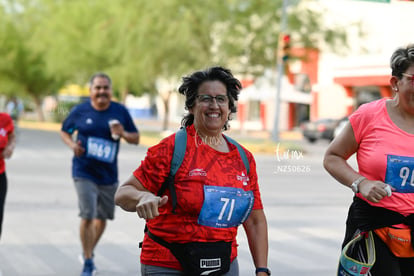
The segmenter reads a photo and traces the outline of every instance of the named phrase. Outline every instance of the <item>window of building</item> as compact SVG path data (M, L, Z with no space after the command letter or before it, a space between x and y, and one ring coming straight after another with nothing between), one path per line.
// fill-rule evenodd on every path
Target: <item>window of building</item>
M295 74L294 85L295 89L302 92L309 93L311 92L311 83L308 75L303 73L297 73L299 74Z
M250 121L260 120L260 101L258 100L250 100L248 104L248 106L247 119Z

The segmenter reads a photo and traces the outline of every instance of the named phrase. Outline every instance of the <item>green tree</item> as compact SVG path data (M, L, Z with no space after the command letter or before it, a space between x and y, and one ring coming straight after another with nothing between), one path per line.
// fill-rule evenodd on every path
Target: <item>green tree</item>
M169 99L181 76L195 70L218 64L229 67L238 75L262 75L265 69L274 66L276 59L275 54L279 38L282 0L269 1L265 0L235 0L213 1L173 0L140 1L122 0L73 0L69 1L49 0L4 0L0 5L4 7L2 21L7 23L0 26L0 38L7 42L0 46L0 57L14 66L0 65L0 78L6 79L3 86L13 87L18 85L40 103L41 97L48 93L53 93L58 84L69 83L84 84L92 73L98 71L105 71L113 77L114 89L122 102L129 92L138 96L146 92L162 94L166 113L163 129L167 127ZM295 42L307 47L317 48L326 45L342 50L346 44L345 29L324 27L323 12L312 8L315 0L296 1L289 9L288 30ZM167 88L159 83L168 83Z
M212 25L212 30L216 35L214 41L214 61L225 61L227 65L242 75L251 75L255 76L262 75L265 69L273 67L276 63L276 52L278 45L278 40L281 32L282 0L269 1L263 0L249 1L245 0L228 1L227 12L228 18ZM291 34L294 46L307 48L330 49L341 51L348 48L347 41L346 28L341 26L325 26L324 22L326 11L314 0L303 0L292 3L287 10L287 28L285 32Z
M50 48L47 52L50 70L66 78L67 82L85 83L92 73L99 71L107 72L113 79L114 90L122 102L128 93L132 93L138 95L142 94L145 89L154 85L156 75L152 75L151 65L152 61L151 49L149 48L148 37L151 33L153 23L147 18L154 13L149 6L152 1L135 1L121 0L117 1L99 0L80 1L82 0L65 1L43 0L43 4L48 7L42 23L43 28L39 28L38 35L44 43L44 47Z
M208 11L212 10L217 7L216 3L221 1L193 1L171 0L166 0L162 1L153 1L150 10L164 11L152 13L148 11L148 16L145 20L145 26L152 26L147 29L146 38L148 52L146 53L151 56L151 61L148 65L147 69L155 78L155 87L157 94L161 96L165 113L162 130L168 129L168 120L170 112L169 105L171 95L175 90L181 76L189 72L206 66L211 60L211 53L210 49L211 41L211 35L209 27L208 20L216 21L215 17L207 15Z
M32 17L30 13L25 13L24 18L22 13L18 12L4 11L3 9L3 14L0 35L0 56L2 60L0 64L0 88L10 94L18 95L23 93L31 97L35 104L39 119L44 121L44 116L42 110L42 100L45 95L52 94L57 84L55 79L44 70L45 64L44 52L33 50L33 37L30 26L36 24L36 18Z

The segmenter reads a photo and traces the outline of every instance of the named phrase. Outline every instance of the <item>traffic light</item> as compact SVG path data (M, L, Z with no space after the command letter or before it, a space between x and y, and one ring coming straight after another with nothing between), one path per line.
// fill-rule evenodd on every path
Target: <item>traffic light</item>
M279 58L280 58L282 62L286 62L289 59L290 55L290 50L291 44L290 46L291 38L289 34L280 34L279 41Z
M282 40L282 59L285 63L289 58L290 52L290 35L286 34L284 34Z

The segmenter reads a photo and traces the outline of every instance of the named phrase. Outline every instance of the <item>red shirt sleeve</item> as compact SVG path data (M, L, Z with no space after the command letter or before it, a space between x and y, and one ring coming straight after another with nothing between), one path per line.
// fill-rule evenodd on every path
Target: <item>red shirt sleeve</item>
M136 178L141 182L144 187L156 195L169 173L172 158L172 154L174 149L174 144L175 134L174 134L164 139L158 144L148 149L147 154L145 158L141 163L141 164L133 173Z

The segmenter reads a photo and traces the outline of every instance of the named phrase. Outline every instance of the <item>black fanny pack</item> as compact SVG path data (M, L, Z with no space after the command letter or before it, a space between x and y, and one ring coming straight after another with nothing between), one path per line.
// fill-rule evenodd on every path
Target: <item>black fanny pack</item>
M148 231L147 232L148 236L156 242L169 249L179 262L181 264L184 274L193 276L196 275L222 275L229 271L230 267L231 246L231 242L226 242L222 241L216 242L201 242L179 243L169 243Z

